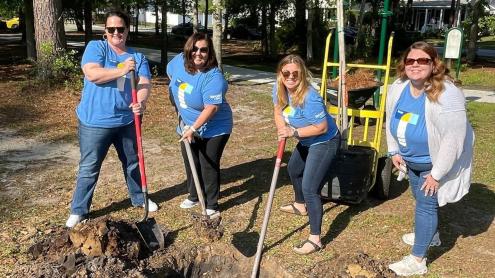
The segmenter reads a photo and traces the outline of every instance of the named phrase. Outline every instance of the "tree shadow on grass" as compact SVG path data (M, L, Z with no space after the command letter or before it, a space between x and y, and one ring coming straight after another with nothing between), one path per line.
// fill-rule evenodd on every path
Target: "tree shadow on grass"
M429 248L428 258L431 263L452 249L459 238L465 238L479 235L487 231L494 221L495 213L495 193L486 185L477 183L473 183L468 194L458 202L449 204L439 209L439 231L442 244L440 247Z
M323 235L321 239L322 243L326 245L332 241L341 233L342 233L352 220L353 217L371 208L378 206L387 200L379 199L375 198L369 195L368 198L363 200L360 204L348 204L349 206L342 212L337 215L330 225L327 234ZM399 181L401 182L395 180L395 176L392 176L390 187L389 200L394 199L398 197L407 190L408 186L408 180ZM337 204L341 204L341 202L337 202Z

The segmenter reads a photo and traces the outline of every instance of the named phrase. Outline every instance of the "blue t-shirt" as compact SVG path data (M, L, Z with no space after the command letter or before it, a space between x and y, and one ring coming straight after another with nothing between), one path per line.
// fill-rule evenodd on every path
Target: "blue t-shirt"
M201 113L204 109L205 105L218 105L218 110L207 122L197 129L198 135L204 138L209 138L232 133L233 122L232 111L225 97L228 87L227 83L221 71L216 67L211 69L206 72L198 72L194 74L190 74L185 70L183 53L180 53L171 60L167 66L167 74L170 79L169 91L173 96L176 105L183 121L187 125L193 125ZM176 131L180 134L180 127L178 126Z
M301 107L297 106L292 106L292 99L288 93L288 98L289 104L283 110L283 116L286 122L291 126L295 128L300 128L321 123L326 119L328 126L328 128L326 133L315 136L301 138L300 143L304 146L309 146L330 140L339 132L333 118L329 115L321 97L317 91L312 86L308 86L308 91L305 97L303 105ZM278 104L277 91L277 84L275 84L273 88L272 95L274 104Z
M426 94L424 93L416 99L411 95L410 86L406 86L399 99L394 110L391 118L390 129L391 133L397 141L399 146L399 153L405 161L417 163L431 163L431 159L429 154L428 141L428 136L426 128L425 115L425 104Z
M130 107L132 100L130 78L130 73L119 78L102 84L94 83L84 78L84 86L80 103L77 108L76 113L81 123L86 126L95 127L110 128L122 126L132 123L134 115ZM104 68L116 68L129 57L133 57L136 63L136 72L139 77L151 78L148 62L142 53L137 53L133 48L127 48L127 52L119 55L113 51L106 40L97 40L89 42L84 52L81 63L81 67L88 63L96 63L100 65Z

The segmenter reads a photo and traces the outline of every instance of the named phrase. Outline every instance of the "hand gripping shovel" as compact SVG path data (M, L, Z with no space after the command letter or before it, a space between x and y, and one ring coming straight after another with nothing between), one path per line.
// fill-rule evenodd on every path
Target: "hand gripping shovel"
M272 205L275 191L282 158L286 142L285 138L279 141L276 159L274 170L271 183L269 194L261 231L257 247L257 250L255 260L252 271L251 278L256 278L258 273L263 247L264 240L266 233Z
M143 219L135 223L138 231L145 244L150 251L163 248L164 246L164 235L159 226L153 218L148 218L148 193L146 176L145 172L144 155L142 146L141 119L140 115L134 113L134 119L136 134L137 146L139 163L139 167L141 178L141 184L144 200L144 215ZM133 104L138 102L137 97L135 71L130 72L131 77L132 99Z

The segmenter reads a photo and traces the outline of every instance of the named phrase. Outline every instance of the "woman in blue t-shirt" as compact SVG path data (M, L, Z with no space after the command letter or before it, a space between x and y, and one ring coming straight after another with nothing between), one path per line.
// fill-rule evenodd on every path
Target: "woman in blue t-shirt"
M118 10L114 10L106 13L104 40L90 41L85 50L82 58L81 65L84 75L84 86L81 99L76 111L79 122L79 131L78 135L81 155L76 185L73 195L71 206L71 214L66 223L67 227L72 227L87 217L102 163L111 145L114 145L122 165L132 205L137 206L144 206L138 163L136 137L134 122L134 113L142 115L146 108L146 102L150 93L150 82L151 76L147 60L143 55L126 46L126 41L129 30L130 21L128 15ZM130 77L131 69L136 72L138 82L137 89L138 103L132 104ZM149 199L148 211L156 211L159 207Z
M220 216L218 202L220 187L220 161L224 149L232 131L233 123L232 111L225 97L228 88L227 83L218 65L212 41L206 34L199 32L190 36L184 47L184 51L172 59L167 66L167 73L170 79L169 92L180 117L177 133L181 136L181 148L186 171L189 196L179 206L186 209L194 207L198 202L198 198L188 161L183 140L189 140L201 185L206 196L206 212L211 217Z
M329 115L322 99L318 93L310 84L310 74L301 58L296 55L288 55L280 61L277 70L277 82L273 89L274 115L279 141L289 137L294 137L299 141L292 154L288 164L288 170L295 194L295 202L279 208L283 211L296 215L309 216L310 232L309 238L294 248L295 253L306 255L322 249L322 245L320 237L323 210L320 195L321 189L327 178L329 168L337 153L340 145L340 135L333 118Z
M427 273L426 260L427 252L430 246L439 246L441 243L438 231L438 207L461 199L469 191L473 152L474 134L466 114L464 94L452 82L447 69L433 46L421 41L413 44L406 50L397 67L398 80L393 83L387 96L386 123L388 152L396 168L408 174L409 182L415 201L414 232L402 235L403 242L413 246L410 254L399 261L390 265L390 269L400 276L420 275Z

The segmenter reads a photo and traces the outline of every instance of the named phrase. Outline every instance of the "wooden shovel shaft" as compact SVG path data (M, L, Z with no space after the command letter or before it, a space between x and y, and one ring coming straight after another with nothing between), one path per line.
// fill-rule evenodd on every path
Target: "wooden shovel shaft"
M202 212L203 215L207 215L206 211L206 207L203 194L199 180L197 172L196 166L193 159L192 152L189 141L186 139L182 141L184 143L190 167L191 172L192 172L194 183L198 197L201 206Z
M273 201L275 191L279 172L283 154L285 147L286 139L284 139L279 141L276 160L269 193L267 204L265 211L262 227L257 247L257 250L255 260L252 271L251 278L256 278L258 271L262 253L264 240L266 233Z

